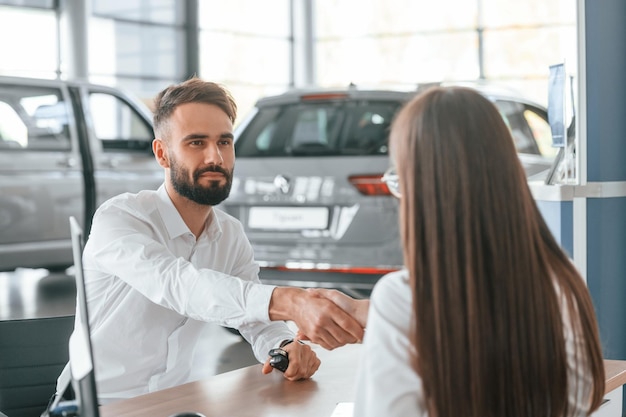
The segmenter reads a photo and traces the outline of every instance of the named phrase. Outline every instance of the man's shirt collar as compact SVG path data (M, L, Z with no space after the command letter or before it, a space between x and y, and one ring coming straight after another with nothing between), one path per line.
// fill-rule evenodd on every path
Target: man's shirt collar
M192 233L182 218L180 214L174 205L166 190L164 183L157 191L158 200L157 201L157 208L163 220L170 239L174 239L186 234ZM205 234L209 240L216 240L222 235L222 229L218 217L214 209L212 209L205 226L205 229L199 239Z

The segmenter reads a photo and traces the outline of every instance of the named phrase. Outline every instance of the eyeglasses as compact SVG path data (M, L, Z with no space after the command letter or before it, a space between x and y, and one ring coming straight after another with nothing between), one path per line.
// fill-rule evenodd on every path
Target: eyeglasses
M401 195L399 185L399 177L395 167L389 167L381 178L381 182L385 183L391 194L397 198L401 198Z

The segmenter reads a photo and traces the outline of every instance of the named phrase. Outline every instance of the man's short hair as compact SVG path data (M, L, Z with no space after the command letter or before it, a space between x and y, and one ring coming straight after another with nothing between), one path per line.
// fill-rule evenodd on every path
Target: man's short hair
M166 133L168 120L177 107L182 104L189 103L203 103L216 105L226 113L230 120L234 123L236 118L237 107L233 97L227 89L221 85L213 82L204 81L197 77L193 77L183 82L169 86L157 94L154 103L153 127L156 136L161 137Z

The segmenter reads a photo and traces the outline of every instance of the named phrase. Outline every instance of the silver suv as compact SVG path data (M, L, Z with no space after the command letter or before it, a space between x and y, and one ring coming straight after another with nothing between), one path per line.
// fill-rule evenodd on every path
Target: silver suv
M18 267L44 267L52 269L63 269L73 263L68 218L73 215L88 230L94 210L105 200L119 193L157 187L163 180L162 170L155 160L151 150L153 136L150 111L143 103L117 89L88 83L8 77L0 77L0 271L12 270Z
M237 127L235 144L237 159L232 191L221 207L242 222L262 269L261 278L264 282L286 285L332 287L357 297L368 296L373 285L384 273L400 268L402 264L398 227L398 204L380 179L389 165L387 142L390 124L396 111L417 92L379 91L364 91L351 87L344 90L291 91L282 95L259 100L252 114ZM538 141L539 131L549 135L546 109L534 103L476 86L497 105L513 133L518 151L529 177L538 178L546 174L553 159L543 155Z

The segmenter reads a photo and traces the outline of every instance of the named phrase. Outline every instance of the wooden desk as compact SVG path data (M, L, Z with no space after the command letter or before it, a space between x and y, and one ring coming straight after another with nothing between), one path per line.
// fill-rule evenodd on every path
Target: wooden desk
M597 411L592 414L592 417L621 417L623 414L623 385L626 384L626 361L608 360L604 360L605 372L605 389L604 402Z
M338 402L354 402L354 385L360 345L348 345L330 352L317 347L316 351L323 364L311 380L294 382L286 381L277 370L268 375L262 375L260 364L214 376L205 380L191 383L107 405L100 408L101 417L167 417L175 413L185 411L198 411L209 417L329 417ZM626 383L626 361L605 360L606 393L613 391Z
M607 394L617 388L618 388L626 383L626 361L616 360L604 360L605 368L605 394Z
M180 411L198 411L209 417L322 417L331 416L337 402L354 401L355 372L357 365L360 345L348 345L328 352L320 347L315 349L322 362L320 368L310 380L292 382L284 379L280 372L274 371L269 375L262 375L260 364L225 373L203 380L121 401L100 407L101 417L167 417Z

